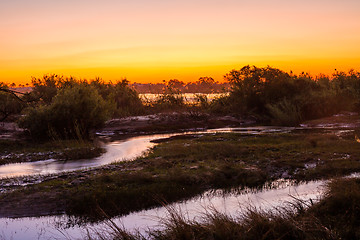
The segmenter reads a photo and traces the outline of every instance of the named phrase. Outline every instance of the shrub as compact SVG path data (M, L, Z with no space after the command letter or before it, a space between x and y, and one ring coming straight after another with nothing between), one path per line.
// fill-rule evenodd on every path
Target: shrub
M56 95L61 81L63 80L63 76L53 75L45 75L41 78L32 78L32 82L33 88L31 93L33 96L46 104L50 104L52 100Z
M355 109L360 109L360 73L352 70L347 73L341 72L336 72L331 81L328 77L321 75L314 79L310 75L303 73L298 76L284 72L278 69L269 67L261 68L254 66L246 66L238 70L233 70L226 74L225 79L231 84L231 91L229 97L217 100L217 104L222 103L229 104L224 109L232 113L236 113L244 115L254 115L259 116L264 120L271 119L272 122L277 124L294 125L298 124L302 120L306 120L328 116L341 111L351 111Z
M97 90L101 97L107 101L112 102L116 106L116 110L113 111L115 117L120 117L141 114L144 110L141 100L135 90L129 87L129 82L125 79L114 84L110 82L106 84L100 77L90 81L84 80L79 80L72 77L65 77L53 74L49 75L45 75L41 78L32 78L33 89L31 93L33 99L37 99L40 104L50 105L60 89L70 88L81 85L86 86L90 86Z
M113 87L112 93L108 96L109 101L113 99L114 103L115 101L116 107L115 116L118 117L134 115L140 114L144 112L144 108L140 98L139 97L138 93L133 89L128 86L129 81L125 80L124 80L117 82Z
M77 138L81 137L88 138L91 129L101 126L108 118L113 110L113 105L106 102L103 99L94 88L84 85L76 85L72 87L61 89L55 97L50 105L35 107L37 108L30 108L27 113L19 122L19 126L20 126L29 130L32 136L38 139L51 138Z
M278 125L282 125L291 126L296 125L300 123L302 119L301 113L299 110L298 106L291 102L286 99L284 99L274 104L267 104L266 106L268 111L272 118L272 123Z
M140 98L139 97L137 92L133 89L129 87L129 82L125 79L121 80L114 84L110 83L105 83L102 79L97 78L97 79L90 81L90 85L96 88L101 96L106 100L113 103L116 107L113 117L122 117L140 114L144 112L144 108Z
M152 105L152 107L156 110L164 111L165 110L176 110L183 109L185 106L185 100L183 95L180 90L176 87L175 87L178 80L170 80L169 82L163 90L163 93L159 95Z

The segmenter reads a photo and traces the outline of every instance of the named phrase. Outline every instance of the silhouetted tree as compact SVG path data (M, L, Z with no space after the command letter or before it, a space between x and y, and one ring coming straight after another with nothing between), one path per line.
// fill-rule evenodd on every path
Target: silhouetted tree
M245 115L254 114L263 119L272 119L273 123L293 125L303 120L327 116L343 110L349 110L354 109L355 103L358 102L360 107L360 74L352 70L348 73L342 72L336 72L331 80L327 77L323 75L314 79L308 73L303 73L299 75L290 74L275 68L269 67L260 68L248 65L238 70L233 70L226 74L225 79L231 84L231 92L229 96L217 101L212 105L217 106L225 104L224 109L228 109L229 112L238 113ZM214 108L219 110L219 107Z
M10 117L10 116L15 114L19 114L23 108L24 103L23 102L16 91L9 89L7 85L4 83L0 83L0 121L4 121Z

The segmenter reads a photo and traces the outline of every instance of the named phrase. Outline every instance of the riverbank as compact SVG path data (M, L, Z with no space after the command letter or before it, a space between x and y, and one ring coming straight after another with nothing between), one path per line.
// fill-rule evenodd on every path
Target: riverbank
M341 124L336 127L306 129L302 128L296 129L289 133L276 133L255 135L240 133L198 134L169 139L161 143L145 156L130 162L121 162L105 166L97 169L85 170L54 176L38 184L21 188L0 195L0 216L7 217L36 216L65 212L94 220L105 217L96 210L101 209L111 216L125 214L131 211L157 206L166 203L188 198L209 189L240 187L248 186L253 187L260 186L267 181L279 178L288 178L300 181L334 177L360 171L360 152L356 138L358 131L355 125L345 129ZM346 116L356 122L357 116Z
M333 240L338 239L351 240L360 238L360 223L359 219L360 199L360 180L358 179L338 179L333 181L328 184L325 194L319 202L309 202L294 198L290 205L274 211L261 211L258 209L248 209L245 213L238 215L231 215L225 214L216 210L209 210L206 214L202 216L201 221L190 219L180 212L175 209L168 209L169 213L169 218L162 221L163 228L160 230L149 229L146 235L128 231L120 226L109 223L108 231L102 232L94 232L93 235L88 234L88 239L126 239L141 240L150 239L154 240L183 239L252 239L288 239L303 240L316 239Z
M42 161L51 159L64 160L62 161L81 159L89 159L97 157L104 153L105 150L98 144L94 144L94 142L90 141L68 140L49 141L40 143L22 139L23 140L17 140L10 139L6 140L0 140L0 166L5 164L29 162Z
M235 189L232 191L217 190L217 191L210 190L184 201L180 201L164 206L138 211L122 216L111 218L111 221L119 227L130 233L140 233L146 237L149 229L153 231L165 229L165 223L170 217L170 209L175 210L187 219L197 221L201 221L206 214L215 209L219 212L235 217L245 214L248 209L260 209L263 211L270 211L288 206L293 201L295 197L309 204L318 202L324 194L326 181L314 181L299 183L295 183L291 180L280 180L268 183L262 189L252 189L246 188L241 190ZM113 232L109 228L109 221L102 221L95 223L88 223L84 222L78 223L76 218L63 214L58 215L24 218L0 218L0 225L3 226L3 238L7 239L22 240L27 238L47 240L52 238L59 239L64 239L56 233L61 233L62 236L66 235L68 239L90 239L89 234L93 239L100 232L111 234ZM101 239L114 239L109 236Z
M104 142L125 139L136 136L164 133L169 133L196 130L194 129L202 130L223 127L233 127L244 126L255 123L255 119L244 119L232 116L219 116L190 111L188 112L176 112L164 113L142 116L129 117L117 119L113 119L107 122L103 128L93 131L91 140L62 140L56 139L44 142L35 142L28 138L25 131L12 122L0 123L0 165L15 163L41 161L52 159L70 160L79 159L89 159L97 157L104 152L103 146Z
M130 136L135 136L149 134L169 133L190 131L212 129L216 128L248 126L251 125L256 124L256 119L251 117L245 118L237 116L232 116L228 115L224 116L214 115L204 113L196 111L186 111L184 112L174 112L162 113L150 115L129 117L117 119L113 119L107 122L104 127L96 131L96 135L112 141L126 138Z

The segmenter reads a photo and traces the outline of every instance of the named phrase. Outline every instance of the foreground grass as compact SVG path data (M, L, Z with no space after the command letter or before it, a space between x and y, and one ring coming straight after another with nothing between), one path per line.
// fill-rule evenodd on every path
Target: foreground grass
M307 206L300 202L295 202L292 209L288 208L276 213L266 212L249 211L243 216L235 217L231 217L215 211L210 212L203 216L203 222L198 222L188 219L176 211L169 209L170 218L163 222L164 229L160 230L149 230L147 237L140 234L130 233L118 226L111 224L107 235L99 234L95 237L97 239L128 239L141 240L145 239L164 240L175 240L179 239L186 240L204 239L208 240L223 239L228 239L251 240L256 239L279 240L308 240L318 239L333 240L338 239L351 240L360 238L360 221L359 217L360 211L360 179L342 179L331 182L325 195L321 201L311 206ZM95 236L89 236L89 239L94 239Z
M26 162L35 161L45 160L50 158L68 160L83 159L87 159L99 156L105 151L101 147L95 146L92 142L83 140L64 140L50 141L41 143L37 142L33 142L26 140L0 140L0 152L2 153L0 156L0 165L12 163Z
M299 180L308 180L341 176L360 170L360 152L359 143L354 140L353 136L349 136L340 138L331 133L317 132L300 132L296 133L255 136L244 136L236 133L185 137L162 143L153 149L147 156L128 163L119 163L115 165L123 171L116 170L99 174L71 190L72 194L68 204L69 213L84 215L83 214L95 213L98 206L111 215L115 215L119 213L127 213L132 210L146 208L159 205L163 202L170 202L189 197L209 189L239 187L255 187L263 185L266 181L270 181L283 176Z
M282 134L250 136L235 133L180 137L161 143L145 156L130 162L122 162L110 165L100 169L80 172L72 175L63 175L54 180L47 181L27 188L0 196L0 208L10 208L17 209L11 203L20 200L20 204L26 206L30 205L36 210L39 201L46 204L40 204L42 208L55 209L59 211L65 210L70 215L84 216L93 220L105 217L97 210L102 209L110 216L123 214L191 197L210 189L240 187L255 187L260 186L269 181L283 177L295 179L300 181L341 176L354 172L360 171L360 152L359 143L355 139L356 131L340 137L333 132L315 130Z

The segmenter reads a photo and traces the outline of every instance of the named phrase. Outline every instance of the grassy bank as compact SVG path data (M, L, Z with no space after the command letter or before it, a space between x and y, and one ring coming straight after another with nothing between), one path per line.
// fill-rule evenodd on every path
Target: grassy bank
M295 201L292 208L285 208L280 212L275 213L267 212L249 211L243 216L233 217L214 211L210 212L203 216L203 222L198 222L188 219L183 215L173 210L169 209L170 218L163 223L164 230L148 230L149 237L145 237L140 234L136 234L130 233L118 226L109 224L111 227L107 234L98 234L100 239L134 239L174 240L181 239L186 240L205 239L209 240L222 239L232 239L247 240L258 239L277 240L282 239L301 240L320 239L333 240L338 239L351 240L360 238L360 221L358 217L360 213L360 179L343 179L333 181L328 185L328 189L325 195L321 201L313 205L309 206L299 201ZM93 235L88 237L93 240Z
M189 136L184 139L178 138L171 141L162 143L153 149L148 155L133 162L115 164L118 170L103 172L70 190L71 194L68 200L68 212L81 215L92 213L99 207L111 215L122 214L130 211L159 205L163 202L170 202L189 197L209 189L239 187L245 186L254 187L262 185L266 182L282 177L291 178L299 180L308 180L340 176L360 170L360 150L353 136L339 137L332 133L317 132L301 132L297 133L265 135L257 136L246 136L234 133L197 136Z
M161 205L161 204L191 197L208 189L240 187L244 186L257 187L268 181L283 177L299 180L307 180L340 176L354 172L360 171L360 152L359 143L355 139L356 132L349 132L339 137L337 130L307 130L290 133L252 136L234 133L205 135L195 135L182 138L176 138L160 143L145 156L130 162L122 162L99 169L79 172L75 174L64 174L55 179L32 186L26 189L6 194L0 196L0 208L11 208L13 202L20 200L21 204L25 205L30 204L36 211L37 199L47 203L49 209L65 210L69 214L95 219L103 217L97 210L101 208L111 216L128 213L137 210Z
M44 160L52 158L55 159L71 160L80 159L87 159L96 157L101 155L104 151L101 147L94 145L91 141L69 140L62 140L42 142L36 142L25 140L0 140L0 152L2 153L0 156L0 165L14 163L36 161Z

